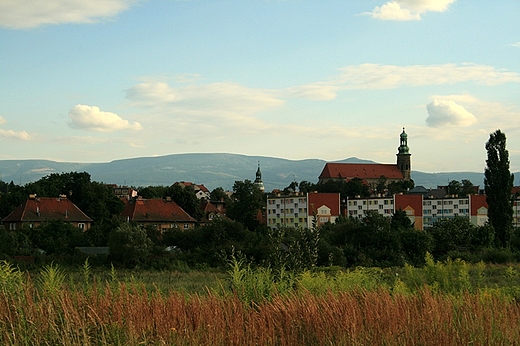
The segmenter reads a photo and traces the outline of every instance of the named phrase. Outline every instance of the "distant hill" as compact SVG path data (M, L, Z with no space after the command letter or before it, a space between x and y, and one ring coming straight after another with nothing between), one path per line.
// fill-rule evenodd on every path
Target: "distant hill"
M219 186L230 190L236 180L254 180L258 162L260 163L263 181L267 191L288 186L293 181L305 181L316 183L326 161L318 159L292 160L269 157L219 153L200 154L177 154L155 157L147 157L117 160L107 163L81 163L57 162L46 160L0 160L0 179L6 182L12 181L16 184L25 184L39 179L52 173L74 172L88 172L91 176L92 180L107 183L132 186L170 185L177 181L189 181L199 184L203 184L211 190ZM483 187L483 173L465 172L439 173L429 173L413 171L412 176L416 185L422 185L427 188L434 188L438 185L447 185L450 180L456 180L469 179L475 184ZM355 163L374 163L373 161L363 160L354 157L334 162ZM520 174L515 174L515 185L519 185L518 180Z

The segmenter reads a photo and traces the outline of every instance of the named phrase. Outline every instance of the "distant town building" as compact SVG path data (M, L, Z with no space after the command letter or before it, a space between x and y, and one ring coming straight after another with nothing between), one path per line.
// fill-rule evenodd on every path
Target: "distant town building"
M197 198L200 200L210 201L210 191L202 184L195 184L191 182L179 181L181 182L176 182L175 185L178 185L184 188L188 187L193 189Z
M137 197L138 193L137 191L130 187L124 186L120 186L116 184L110 184L112 185L107 185L111 187L114 194L114 195L120 199L131 199Z
M256 173L256 177L254 181L254 185L257 186L263 193L265 190L265 188L262 179L262 174L260 168L260 163L258 163L258 167Z
M312 229L328 222L334 223L340 215L340 193L308 193L306 194L297 192L289 195L273 194L268 196L267 201L267 225L272 228L288 227L303 228L308 228Z
M456 217L467 217L471 223L477 226L483 226L488 220L487 214L488 208L485 195L472 195L465 197L460 197L447 195L442 197L430 197L419 194L397 194L391 197L349 198L343 206L343 212L345 216L361 218L365 217L368 211L376 211L383 216L390 217L398 210L404 211L410 219L416 229L423 230L433 226L437 222L443 219L452 219Z
M371 163L367 164L361 163L326 163L319 177L319 182L322 183L332 180L341 180L347 182L355 178L361 179L364 183L368 185L371 190L375 190L382 178L386 179L386 184L396 181L411 181L411 156L408 144L408 137L403 127L403 131L400 136L400 144L398 148L397 159L397 164L381 164Z
M16 208L6 217L1 222L10 230L16 230L25 227L33 228L38 226L45 222L53 220L58 220L69 223L85 231L89 229L93 220L89 217L64 195L56 197L39 197L32 193L23 204Z
M179 228L187 230L195 228L196 220L187 213L175 202L171 198L161 199L145 199L139 198L131 200L123 200L125 204L125 208L121 215L125 222L133 222L145 226L151 226L162 232L168 229Z

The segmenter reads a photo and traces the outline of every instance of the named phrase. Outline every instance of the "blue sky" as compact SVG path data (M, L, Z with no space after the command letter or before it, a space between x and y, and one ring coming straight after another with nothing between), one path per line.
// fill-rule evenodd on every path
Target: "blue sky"
M507 135L512 171L520 171L520 2L515 0L360 0L326 1L270 0L224 1L124 0L2 0L0 4L0 159L48 159L57 161L102 162L125 158L185 153L220 152L279 157L290 159L318 158L329 161L355 157L393 164L403 126L408 134L413 169L426 172L483 171L486 157L485 145L490 133L499 128Z

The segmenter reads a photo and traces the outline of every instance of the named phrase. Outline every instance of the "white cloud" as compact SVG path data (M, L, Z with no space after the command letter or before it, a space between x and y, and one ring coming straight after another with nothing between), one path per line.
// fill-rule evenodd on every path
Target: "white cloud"
M0 129L0 136L5 138L9 138L19 140L27 141L31 139L31 137L26 131L16 132L18 131Z
M161 82L153 82L151 83L140 83L127 90L127 98L133 101L134 105L150 107L160 107L166 104L173 110L196 110L199 112L217 114L252 114L266 109L283 105L284 101L280 99L276 96L277 92L268 90L248 88L239 84L228 82L222 82L206 84L192 84L180 87L170 87L167 83Z
M474 124L478 121L475 116L469 112L462 106L451 100L435 99L426 106L429 115L426 120L427 125L431 127L456 126L466 127Z
M25 131L17 131L0 129L0 137L1 137L18 140L26 141L31 140L31 136ZM7 121L1 116L0 117L0 125L4 125Z
M463 82L473 82L486 85L496 85L509 82L520 83L520 73L497 69L492 66L471 64L415 65L403 66L374 64L368 63L357 65L347 66L340 69L340 74L323 81L288 88L284 90L286 97L303 98L317 100L330 100L335 98L338 91L345 90L392 89L405 86L419 86L453 84Z
M119 130L141 130L142 128L141 124L137 122L131 123L127 120L122 119L121 117L114 113L101 111L97 106L77 105L69 111L69 116L71 120L69 124L71 128L91 130L99 132L111 132Z
M136 0L37 0L7 0L0 2L0 26L11 29L28 29L37 27L43 25L53 25L67 23L94 23L104 18L111 18L124 11L138 1Z
M372 12L364 13L370 15L373 19L403 21L416 20L420 20L423 13L428 12L443 12L447 10L450 4L456 0L395 0L387 2L381 6L375 7Z
M512 44L509 45L515 47L520 47L520 41Z

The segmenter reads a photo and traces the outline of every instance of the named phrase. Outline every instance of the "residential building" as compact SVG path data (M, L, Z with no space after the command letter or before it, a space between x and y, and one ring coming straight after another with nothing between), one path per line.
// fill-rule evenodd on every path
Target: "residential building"
M21 229L23 226L31 228L36 227L47 221L55 220L59 220L70 223L74 226L86 231L91 227L93 220L89 217L64 195L57 197L38 197L33 193L23 204L16 208L6 217L2 221L6 229L13 230Z
M340 193L310 193L306 194L297 192L289 195L273 194L267 197L267 225L272 228L286 227L305 228L311 228L330 222L335 222L336 218L340 216Z
M421 230L429 228L442 219L452 219L458 216L469 218L470 222L477 226L483 225L488 221L487 212L488 208L485 195L471 195L466 197L450 196L439 197L427 196L420 194L397 194L391 197L382 197L352 198L348 199L344 205L343 214L347 216L362 218L371 210L376 211L383 216L390 217L398 210L404 210L416 229Z
M107 185L111 187L114 194L114 195L120 199L126 199L128 200L137 197L138 193L137 191L130 187L124 186L120 186L116 184L110 184L112 185Z
M184 188L188 187L193 189L197 198L200 200L204 200L209 201L210 199L210 191L202 184L195 184L191 182L188 182L182 181L180 182L176 182L175 184L180 186Z
M181 228L186 230L193 229L197 221L187 213L175 202L171 198L161 199L146 199L138 198L131 200L123 200L125 204L125 208L121 215L126 222L133 222L145 226L151 226L162 232L168 229L175 228Z
M340 193L319 193L315 192L307 194L307 226L309 229L313 229L327 223L334 223L341 214L340 209Z

